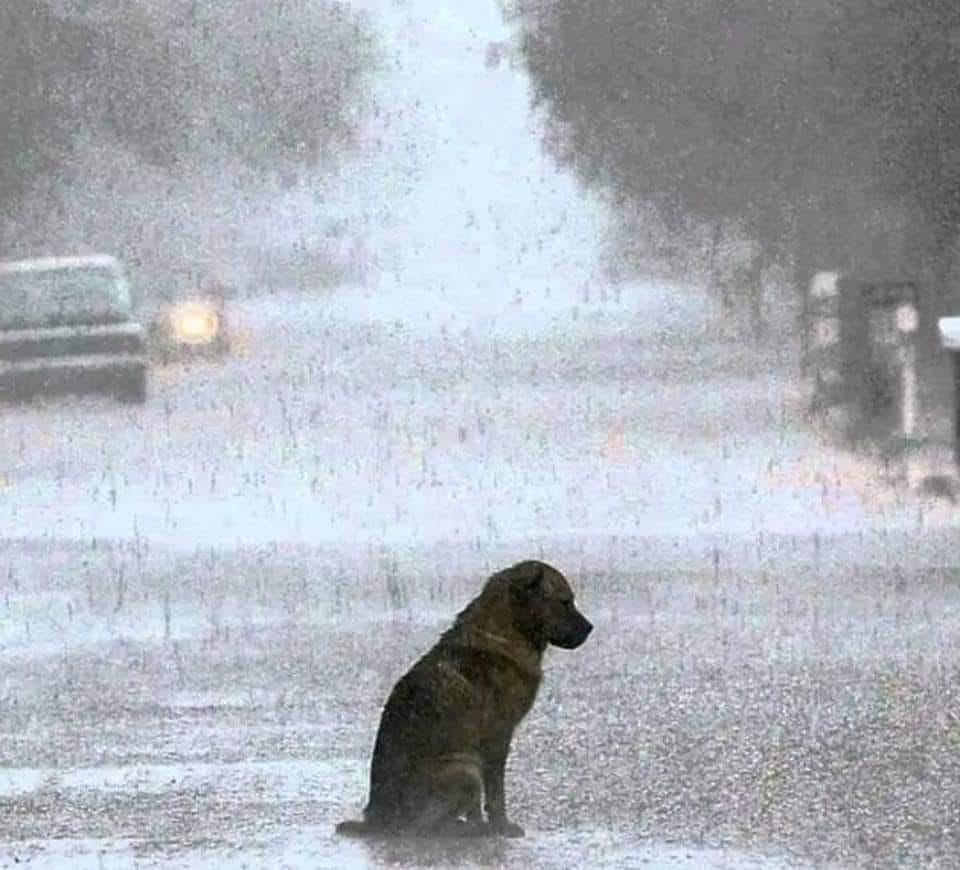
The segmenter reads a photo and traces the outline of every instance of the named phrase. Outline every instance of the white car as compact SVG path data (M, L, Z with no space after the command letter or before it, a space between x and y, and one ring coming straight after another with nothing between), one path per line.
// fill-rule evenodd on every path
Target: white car
M147 391L147 369L144 329L136 315L130 288L124 269L116 258L104 255L0 261L0 398L22 400L35 395L95 391L108 391L126 402L144 402Z

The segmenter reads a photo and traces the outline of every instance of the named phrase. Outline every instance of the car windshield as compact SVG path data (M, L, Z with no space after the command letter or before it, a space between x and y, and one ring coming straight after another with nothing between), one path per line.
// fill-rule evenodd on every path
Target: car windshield
M0 328L11 329L50 326L99 324L123 321L130 317L131 305L128 287L114 269L103 266L90 266L58 269L0 273Z

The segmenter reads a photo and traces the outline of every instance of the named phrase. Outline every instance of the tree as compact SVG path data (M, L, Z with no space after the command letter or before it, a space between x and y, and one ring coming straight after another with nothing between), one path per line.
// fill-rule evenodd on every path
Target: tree
M548 105L558 151L588 180L604 184L618 195L655 203L669 223L732 217L746 221L754 232L772 243L784 231L783 188L797 186L822 152L826 130L814 112L821 59L813 48L825 27L824 12L832 5L826 0L794 0L772 5L764 0L710 3L699 0L653 0L639 5L607 0L579 3L565 0L527 11L524 52L533 73L538 99Z
M79 130L93 139L113 135L151 163L172 168L182 162L213 163L226 156L238 156L256 171L294 170L330 160L349 147L359 117L364 78L375 62L374 42L364 16L336 3L289 4L282 0L231 0L214 4L188 0L106 0L83 7L58 0L32 0L0 6L0 192L8 211L34 175L53 170L68 155Z
M78 23L62 21L45 2L33 2L17 7L13 4L0 4L0 168L0 202L5 213L11 212L35 175L53 168L70 153L73 126L70 83L75 74L87 70L91 61L92 30Z
M877 142L877 159L873 168L881 190L889 197L908 206L927 226L930 250L937 255L955 238L960 220L960 92L955 84L960 80L960 6L947 0L846 0L837 21L837 38L843 50L836 52L836 77L846 91L853 95L853 120Z
M957 88L960 8L945 0L678 0L627 3L622 0L557 0L543 4L528 0L518 6L524 30L523 49L534 79L537 98L547 109L553 150L586 180L624 201L651 204L671 227L736 221L771 257L785 252L802 260L800 224L814 225L806 243L855 247L856 223L875 207L908 211L926 226L930 250L938 257L955 235L960 214L960 92Z
M161 4L144 1L120 4L108 22L104 38L97 46L95 71L89 97L106 127L153 163L170 167L184 160L215 160L222 155L237 155L257 171L311 167L347 148L353 136L364 76L374 63L374 45L364 17L339 4L290 4L282 0L234 0L213 4L182 0Z

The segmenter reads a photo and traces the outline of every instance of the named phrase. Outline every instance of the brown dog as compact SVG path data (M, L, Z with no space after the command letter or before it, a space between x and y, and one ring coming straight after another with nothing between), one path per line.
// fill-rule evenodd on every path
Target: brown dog
M569 584L559 571L539 561L524 561L490 577L481 593L457 617L455 623L397 683L385 704L373 752L369 801L362 820L338 824L337 833L492 834L523 836L523 829L508 820L504 792L504 769L514 729L532 706L541 678L541 658L548 643L571 650L583 644L593 627L577 609Z

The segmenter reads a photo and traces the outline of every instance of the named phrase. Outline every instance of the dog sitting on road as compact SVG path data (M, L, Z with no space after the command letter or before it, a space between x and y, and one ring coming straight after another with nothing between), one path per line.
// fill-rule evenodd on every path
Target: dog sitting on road
M369 799L362 821L346 821L336 827L340 834L481 835L523 836L523 828L508 820L504 790L504 769L514 730L533 704L541 679L541 659L548 644L572 650L585 642L593 626L576 608L569 584L560 572L541 561L524 561L493 575L440 639L396 684L384 707L373 751Z

